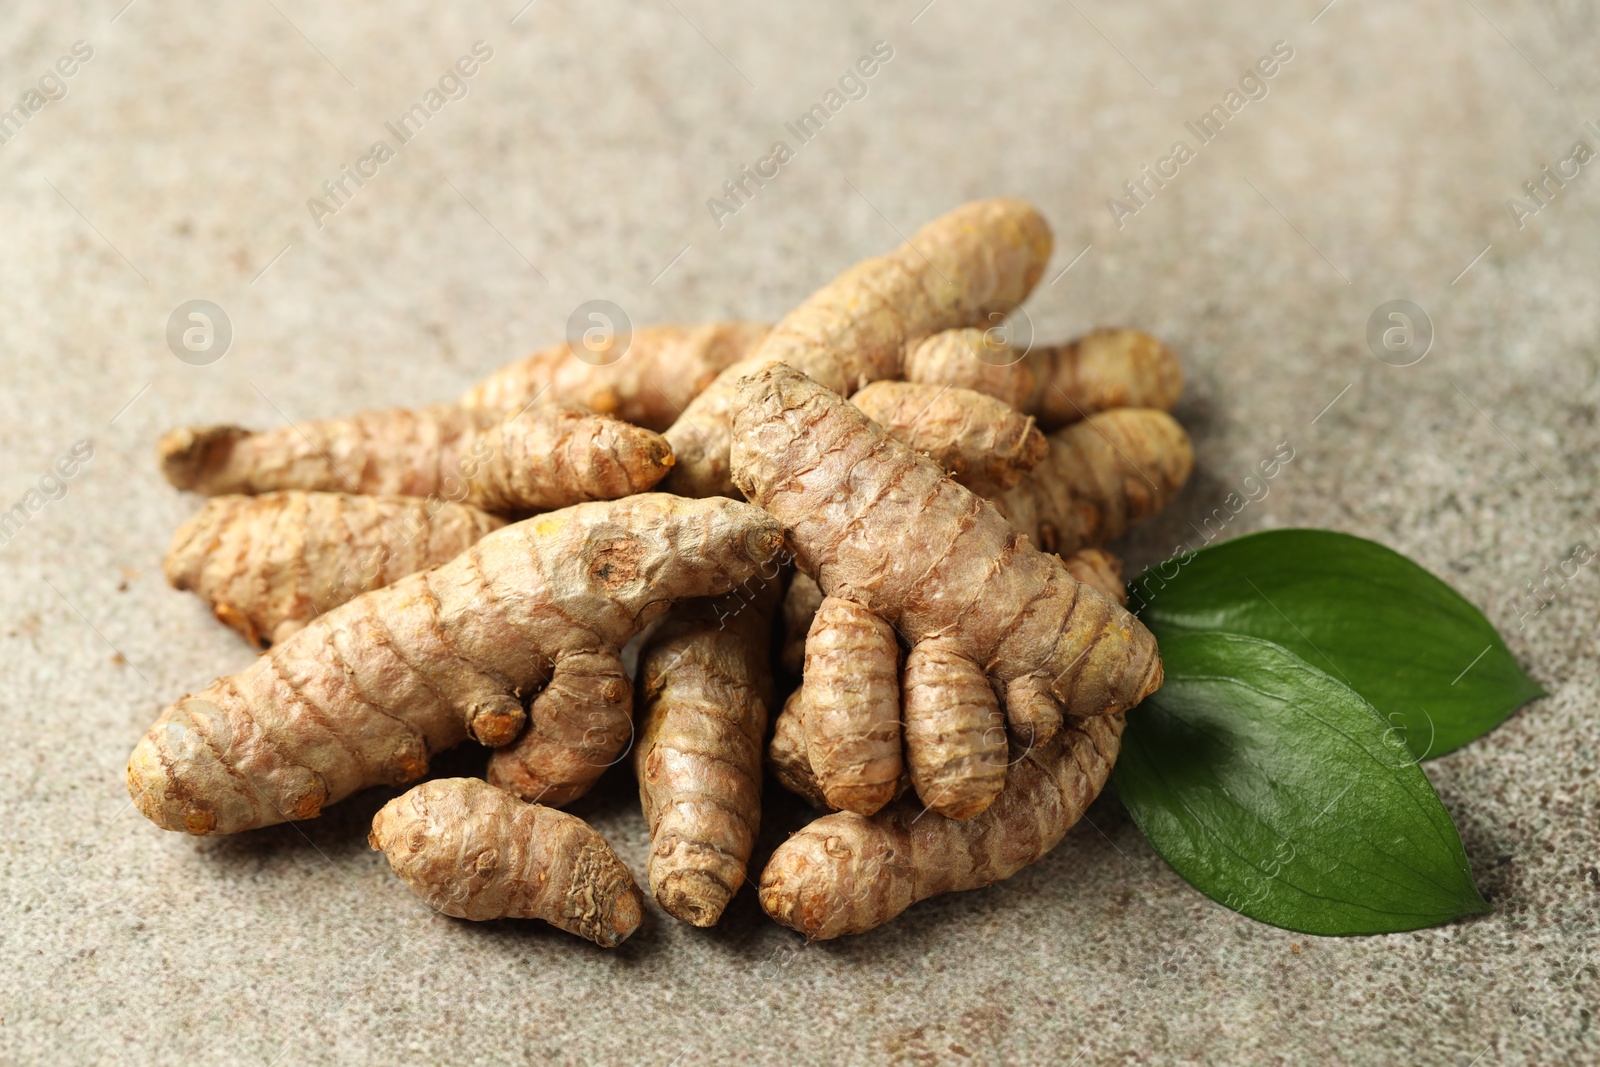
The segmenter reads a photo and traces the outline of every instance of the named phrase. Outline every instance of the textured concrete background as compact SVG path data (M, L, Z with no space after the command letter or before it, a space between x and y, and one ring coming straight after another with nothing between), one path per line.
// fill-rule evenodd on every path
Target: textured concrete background
M1592 164L1519 229L1505 203L1600 123L1599 26L1587 0L1326 1L929 3L726 6L703 1L335 6L284 0L218 7L166 0L16 1L0 21L0 102L27 91L82 39L94 54L0 151L1 507L10 507L80 438L94 457L0 552L0 806L9 827L0 850L0 1061L25 1063L880 1062L1594 1063L1598 867L1595 567L1585 568L1536 616L1522 592L1584 540L1594 544L1600 177ZM1415 557L1484 608L1550 696L1428 771L1457 822L1493 915L1415 934L1335 940L1279 932L1217 907L1168 870L1108 796L1049 858L1000 887L925 904L869 936L812 947L765 921L747 892L716 931L695 931L655 913L635 938L611 954L534 924L468 925L429 913L363 842L381 793L358 796L311 824L204 842L156 831L127 806L121 766L163 704L249 662L251 652L161 579L169 534L196 505L160 480L151 447L161 429L198 420L257 425L449 398L499 363L557 339L580 301L614 299L638 322L778 316L824 280L964 199L1006 193L1031 197L1054 223L1058 252L1027 312L1042 339L1114 323L1154 330L1180 349L1191 381L1180 414L1196 439L1199 471L1175 507L1127 546L1135 568L1166 555L1282 440L1297 458L1226 531L1317 524L1376 538ZM304 202L356 160L479 39L494 55L454 100L319 229ZM1425 307L1437 335L1425 359L1404 369L1375 360L1364 339L1372 309L1398 297ZM231 351L209 367L180 363L164 341L171 310L196 297L221 304L235 329ZM817 137L801 147L784 129L880 39L894 56ZM647 843L628 775L618 772L579 807L641 872ZM1210 145L1185 129L1281 39L1294 57ZM704 202L781 138L797 151L775 180L718 228ZM1119 229L1105 202L1181 138L1196 156ZM440 768L469 774L482 757L466 752ZM772 835L799 816L774 806Z

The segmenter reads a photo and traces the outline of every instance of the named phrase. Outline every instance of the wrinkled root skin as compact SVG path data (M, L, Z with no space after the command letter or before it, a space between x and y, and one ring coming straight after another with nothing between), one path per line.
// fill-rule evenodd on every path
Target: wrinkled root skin
M1076 822L1107 781L1119 749L1124 717L1116 714L1071 722L1049 746L1028 751L1012 767L1003 793L984 812L968 820L953 820L928 812L908 797L868 818L844 811L823 816L796 833L775 850L760 879L759 899L768 916L815 941L863 933L893 919L913 904L944 893L977 889L1005 879L1047 854Z
M792 576L782 604L783 642L779 658L780 664L789 675L799 678L803 673L805 640L824 595L813 577L797 570ZM1084 548L1062 560L1068 571L1077 580L1094 588L1123 607L1127 606L1127 591L1123 579L1123 565L1115 555L1101 548Z
M872 381L899 377L908 345L930 334L953 328L989 325L992 315L1003 315L1026 299L1041 275L1053 245L1048 224L1032 205L1010 197L971 202L927 223L894 252L859 263L829 283L784 317L746 359L729 367L689 405L665 435L678 461L662 488L685 496L736 495L730 465L731 426L739 404L739 381L769 361L784 361L842 395L849 395Z
M1015 485L1046 456L1049 447L1044 436L1034 425L1033 419L980 392L956 387L884 381L871 384L851 397L851 401L891 436L933 460L959 483L984 497Z
M805 641L816 613L825 595L812 577L797 570L792 575L782 603L783 642L779 656L779 663L787 674L795 678L802 677L804 665Z
M457 474L477 435L491 428L504 416L444 405L423 408L368 411L350 417L315 420L260 433L233 426L181 428L168 432L157 445L164 472L175 487L209 495L290 490L324 491L424 497L439 491L443 476Z
M722 370L748 355L772 328L768 324L744 322L715 322L692 325L667 324L634 329L624 352L580 355L567 341L541 350L496 371L460 399L462 406L508 412L516 412L535 403L574 405L655 431L664 431ZM597 358L610 360L602 363L588 361Z
M288 491L252 496L232 494L211 498L177 531L165 560L165 575L173 588L195 592L220 620L259 648L286 639L316 616L407 575L448 562L490 532L503 526L505 521L468 505L406 497L379 497Z
M229 833L317 815L323 807L368 786L409 782L425 774L432 755L470 738L498 747L516 740L527 719L523 701L541 690L532 717L535 742L547 745L548 765L533 768L560 787L593 782L595 763L614 762L629 734L624 710L620 729L594 731L583 715L606 703L627 705L630 691L617 650L679 599L723 594L774 568L783 546L782 530L751 504L642 494L619 501L588 503L513 524L488 535L451 563L407 577L328 612L236 674L172 705L137 745L127 766L130 793L144 815L165 828L198 834Z
M995 398L1016 411L1023 412L1034 392L1035 378L1024 352L1013 348L996 331L974 328L943 330L913 344L907 352L903 372L905 382L965 388Z
M899 648L892 627L860 605L844 598L824 598L808 632L801 696L806 745L813 771L830 807L870 815L892 799L903 768L900 705Z
M618 649L606 647L575 649L556 662L549 682L529 707L528 724L515 742L490 754L486 779L525 801L560 807L586 794L604 772L622 758L633 736L632 689Z
M773 735L767 750L767 767L781 786L805 800L816 809L827 811L831 809L812 769L806 744L800 691L796 690L790 695L775 722Z
M640 735L634 752L641 802L652 841L646 873L651 892L663 909L680 920L704 927L715 925L743 882L760 823L762 744L772 698L770 627L780 586L776 570L771 578L717 600L687 601L675 607L641 652L639 671Z
M643 900L633 877L602 836L579 818L551 808L525 803L478 779L456 778L429 781L390 801L376 814L368 840L371 848L385 852L395 873L434 910L453 917L476 921L510 918L541 920L606 948L616 947L637 929L643 917Z
M773 364L743 381L732 455L736 479L748 498L784 523L801 569L814 575L829 598L849 601L892 626L910 647L935 637L982 672L1003 693L1018 679L1029 678L1033 699L1053 701L1062 718L1107 715L1129 709L1161 685L1161 665L1153 635L1117 602L1072 578L1060 559L1038 551L990 505L945 477L936 464L889 437L860 411L786 365ZM819 754L811 744L811 761L816 770Z
M798 689L790 695L775 722L773 736L768 746L767 766L781 786L805 800L813 807L823 812L840 810L829 804L812 766L806 740L804 721L806 709ZM902 797L913 789L909 770L902 759L902 771L893 791L893 800Z
M1173 410L1182 392L1182 369L1173 350L1151 335L1134 330L1100 328L1064 344L1013 348L997 331L971 328L942 331L912 345L906 356L903 376L906 381L963 387L995 397L1020 412L1035 416L1043 429L1054 430L1106 410L1128 407Z
M466 503L500 514L552 510L587 501L613 499L650 489L666 475L674 460L665 439L652 431L582 409L542 404L513 414L447 405L372 411L345 418L319 420L257 433L230 426L182 429L169 432L158 444L164 471L174 486L207 495L250 494L289 490L428 497Z
M802 724L804 711L798 689L789 698L777 719L766 762L779 784L820 810L835 810L826 799L812 769ZM1051 742L1063 724L1058 702L1049 694L1046 677L1024 676L1010 682L1004 697L1010 740L1024 748L1041 746ZM796 571L785 599L783 611L788 632L799 637L785 642L784 664L793 656L792 674L799 675L803 661L804 639L823 596L820 587L805 573ZM1063 560L1064 567L1076 578L1125 608L1127 600L1123 563L1113 554L1101 548L1086 548ZM903 774L896 796L910 788L909 773Z
M1123 408L1100 413L1048 436L1049 454L1012 488L991 497L995 506L1017 530L1030 536L1043 550L1069 556L1082 548L1113 541L1166 506L1186 482L1195 462L1189 437L1178 422L1166 412L1153 409Z
M1176 405L1184 385L1181 364L1172 349L1153 336L1136 330L1100 328L1063 345L1039 346L1028 353L1025 361L1033 376L1033 389L1022 410L1037 417L1042 428L1052 430L1116 408L1151 408L1170 412Z
M1070 574L1079 581L1094 588L1121 606L1126 607L1128 598L1127 588L1124 579L1124 566L1121 560L1111 552L1099 547L1086 547L1062 559L1063 563Z
M467 501L488 511L505 514L558 509L586 501L615 499L650 490L667 475L674 462L670 447L659 434L608 416L599 416L571 407L537 406L494 425L475 440L472 447L486 457L466 479Z
M994 690L980 668L949 642L935 638L919 642L907 655L902 680L906 760L915 789L930 811L955 819L969 819L986 810L1004 787L1007 761L1007 731Z

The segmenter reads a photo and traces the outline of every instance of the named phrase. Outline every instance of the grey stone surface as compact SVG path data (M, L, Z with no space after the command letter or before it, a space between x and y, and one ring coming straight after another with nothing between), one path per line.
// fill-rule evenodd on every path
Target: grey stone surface
M1 507L11 507L76 440L93 442L93 459L0 550L0 908L0 1061L21 1063L786 1062L1368 1063L1495 1064L1595 1062L1597 906L1596 572L1587 567L1535 616L1521 592L1595 532L1600 174L1591 163L1521 228L1505 203L1600 123L1596 9L1582 0L1295 4L897 2L891 6L535 3L328 5L296 0L202 8L162 0L15 1L0 22L0 101L28 90L80 39L94 55L0 150ZM151 446L164 427L215 420L256 425L450 397L499 363L555 339L581 300L614 299L638 322L777 316L835 272L964 199L1003 193L1031 197L1054 223L1057 254L1028 311L1042 338L1118 323L1157 331L1183 353L1199 472L1172 510L1125 546L1135 568L1185 542L1257 460L1288 440L1297 458L1225 532L1313 524L1373 537L1413 556L1483 607L1549 694L1477 744L1425 766L1459 826L1492 915L1408 935L1324 940L1265 927L1213 905L1161 863L1110 796L1044 861L997 888L930 902L868 936L812 947L765 921L747 891L718 930L696 931L654 912L635 939L611 954L533 924L470 925L431 914L365 845L366 823L386 794L362 794L311 824L198 842L156 830L127 805L121 766L163 704L249 662L251 652L160 576L166 538L195 505L159 478ZM305 201L359 158L480 38L494 56L340 211L315 223ZM1369 313L1394 297L1424 306L1437 336L1423 361L1401 369L1374 359L1364 339ZM232 350L208 367L181 363L164 339L169 313L190 298L216 301L233 322ZM1209 145L1185 129L1281 39L1294 57ZM647 838L624 772L578 806L641 872ZM878 39L894 56L809 144L785 131ZM719 228L705 201L782 138L795 157ZM1196 155L1119 228L1105 202L1182 138ZM466 752L440 769L471 773L479 757ZM769 839L800 816L776 807Z

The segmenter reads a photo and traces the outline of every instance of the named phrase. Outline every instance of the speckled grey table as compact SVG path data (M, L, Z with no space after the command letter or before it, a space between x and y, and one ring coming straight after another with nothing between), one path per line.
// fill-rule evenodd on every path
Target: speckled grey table
M9 828L0 851L0 1061L21 1063L884 1062L1593 1063L1598 906L1596 570L1586 567L1537 615L1521 593L1596 531L1600 173L1574 161L1574 142L1600 143L1597 15L1582 0L1183 4L900 2L863 14L844 2L741 9L706 2L373 4L367 12L294 0L200 9L168 0L16 1L0 23L0 134L1 509L23 507L0 552L0 807ZM127 806L121 765L164 703L248 662L251 652L160 576L165 539L195 505L162 482L152 443L171 424L229 420L255 425L449 397L498 363L557 338L582 300L612 299L637 322L777 316L828 277L963 199L1005 193L1031 197L1055 224L1057 254L1028 311L1041 338L1117 323L1158 331L1182 352L1191 381L1180 414L1195 436L1200 469L1174 508L1125 547L1137 567L1188 541L1255 462L1286 440L1296 459L1225 531L1322 525L1376 538L1412 555L1481 604L1549 693L1483 741L1426 767L1456 820L1493 915L1415 934L1327 941L1266 928L1212 905L1161 863L1110 796L1043 862L996 889L928 903L870 936L810 947L764 920L749 892L707 933L652 914L636 938L610 954L535 925L472 926L429 913L363 841L380 793L359 796L309 825L203 842L156 831ZM1425 359L1378 361L1366 345L1368 316L1391 298L1425 308L1434 336ZM221 306L234 336L220 361L191 366L168 350L168 315L194 298ZM627 776L619 772L579 807L640 871L647 841ZM782 140L793 157L737 201L723 189ZM94 453L63 482L45 476L82 439ZM785 126L821 103L828 122L803 142ZM1273 75L1228 93L1281 40ZM839 83L882 40L873 75ZM775 805L769 838L800 815Z

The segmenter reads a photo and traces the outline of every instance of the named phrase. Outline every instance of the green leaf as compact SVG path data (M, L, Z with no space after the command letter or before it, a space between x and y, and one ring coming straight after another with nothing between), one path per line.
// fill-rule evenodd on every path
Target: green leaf
M1480 611L1432 574L1391 549L1358 537L1322 530L1279 530L1250 535L1159 564L1134 581L1131 597L1140 615L1162 641L1176 634L1215 631L1252 635L1280 644L1360 693L1393 725L1419 759L1445 754L1494 728L1525 702L1546 694L1519 666L1496 631Z
M1371 934L1415 929L1490 910L1476 888L1456 828L1414 758L1357 693L1280 646L1252 637L1215 633L1175 636L1162 643L1165 685L1130 714L1114 776L1119 795L1153 848L1189 882L1227 907L1272 925L1319 935Z

